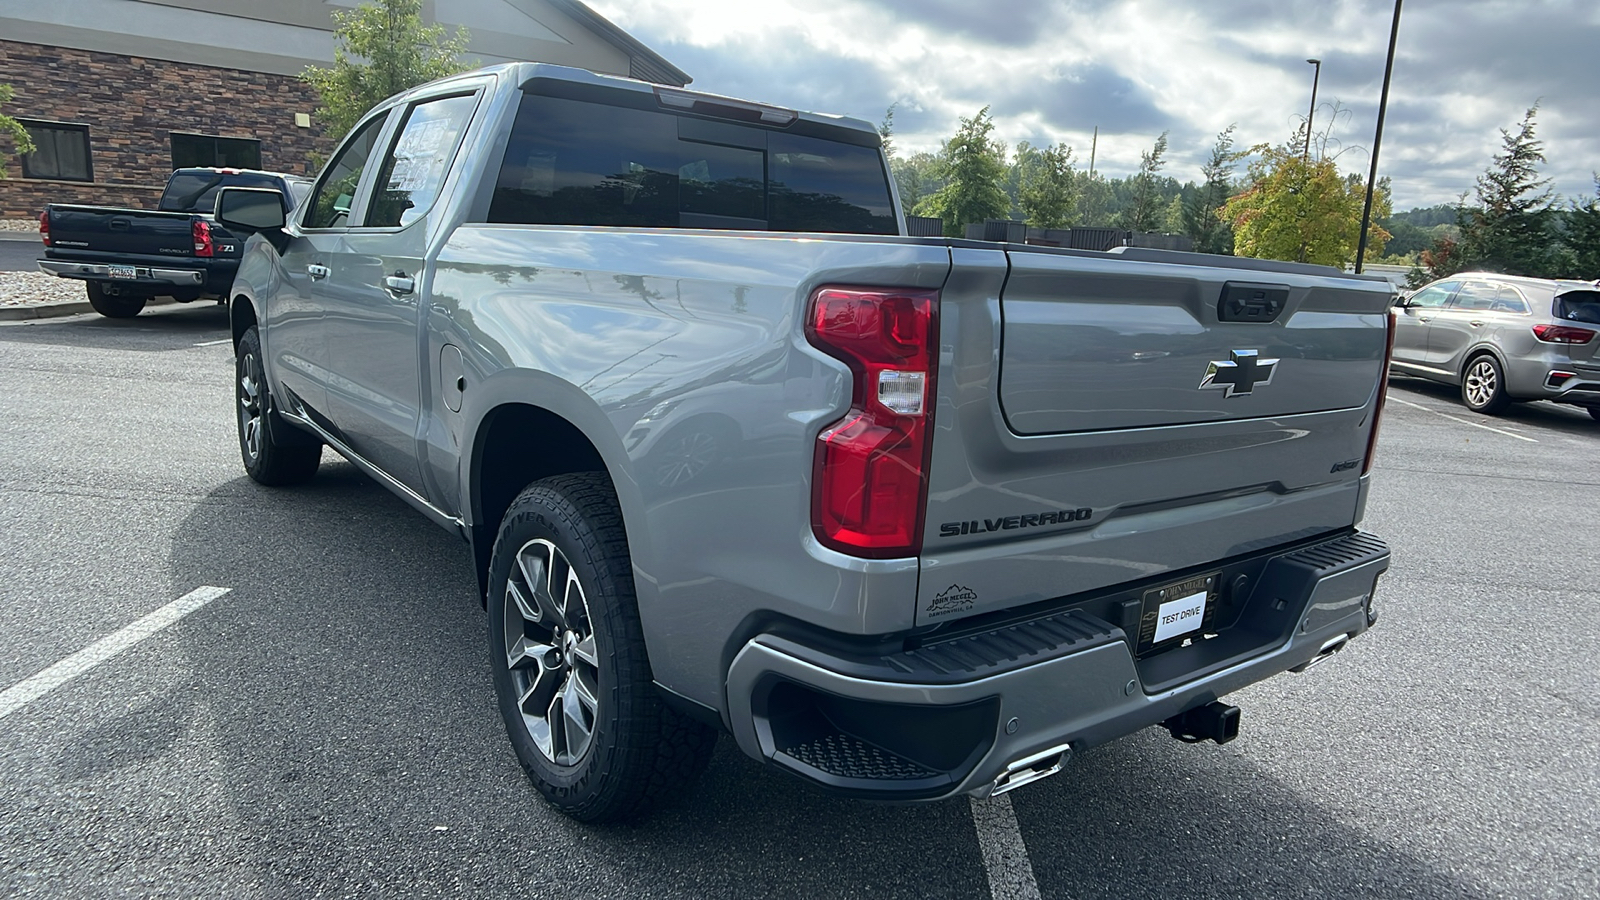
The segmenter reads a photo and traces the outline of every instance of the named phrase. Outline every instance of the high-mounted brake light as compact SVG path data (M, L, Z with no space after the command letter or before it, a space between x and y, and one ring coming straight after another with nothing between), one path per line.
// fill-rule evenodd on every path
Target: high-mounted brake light
M192 233L194 252L195 257L214 257L214 246L209 223L202 219L193 219L192 224Z
M1532 327L1533 332L1539 340L1551 343L1576 344L1583 344L1594 338L1597 332L1590 329L1559 325L1539 324Z
M1373 468L1375 453L1383 412L1386 404L1389 375L1393 356L1395 334L1397 327L1397 314L1395 309L1391 307L1386 317L1386 345L1371 429L1368 440L1365 459L1362 468L1362 475L1368 475Z
M52 246L51 241L48 215L48 211L40 213L39 220L39 233L44 246L48 247Z
M860 557L889 558L919 554L925 507L937 341L938 291L831 287L818 290L812 297L806 328L810 343L849 366L853 377L850 411L819 434L814 461L812 516L814 534L825 546Z

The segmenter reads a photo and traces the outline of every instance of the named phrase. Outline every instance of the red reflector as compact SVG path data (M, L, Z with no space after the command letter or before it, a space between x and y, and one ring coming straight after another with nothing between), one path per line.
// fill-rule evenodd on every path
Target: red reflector
M1361 474L1366 475L1370 473L1374 464L1375 452L1382 416L1386 403L1389 376L1392 362L1395 334L1397 327L1397 311L1391 307L1386 317L1386 346L1371 428L1367 444L1366 455Z
M920 550L925 505L937 339L937 291L823 287L813 295L806 332L811 344L849 365L853 378L850 412L819 434L814 463L812 516L814 533L825 546L858 556L882 558L916 555Z
M51 246L48 211L40 213L39 220L39 231L42 242L47 247Z
M1539 324L1532 327L1533 332L1539 340L1552 343L1579 344L1586 343L1594 337L1597 332L1589 329L1558 325Z
M202 219L193 219L192 224L192 234L195 257L214 257L214 246L209 223Z

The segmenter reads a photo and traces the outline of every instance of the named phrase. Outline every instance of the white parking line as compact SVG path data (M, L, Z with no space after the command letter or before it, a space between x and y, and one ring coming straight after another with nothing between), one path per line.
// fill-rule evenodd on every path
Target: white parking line
M231 338L227 339L223 339L211 341L201 342L194 344L195 347L204 347L218 345L232 342Z
M1040 900L1041 896L1009 796L1002 795L985 800L969 798L972 815L993 900Z
M38 698L143 641L229 592L229 588L202 586L150 613L112 634L69 656L0 693L0 720Z
M1421 410L1426 411L1452 421L1493 432L1527 442L1539 443L1538 440L1514 433L1509 431L1460 418L1440 412L1429 407L1396 397L1390 394L1389 400Z

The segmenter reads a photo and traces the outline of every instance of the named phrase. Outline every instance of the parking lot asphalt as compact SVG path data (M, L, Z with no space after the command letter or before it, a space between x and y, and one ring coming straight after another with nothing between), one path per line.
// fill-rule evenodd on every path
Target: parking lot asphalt
M0 272L15 271L37 271L37 259L42 258L44 254L44 249L36 237L26 241L7 239L0 239Z
M742 757L725 738L696 792L634 827L586 828L549 811L525 782L506 743L489 686L485 629L466 548L331 453L311 485L279 492L249 482L237 462L225 313L210 305L154 309L126 322L90 316L0 325L0 693L9 690L202 587L227 590L165 628L0 718L0 896L320 897L325 896L793 897L1334 897L1574 897L1600 894L1600 562L1583 527L1600 503L1600 427L1582 411L1535 403L1490 420L1463 411L1449 389L1406 380L1393 383L1365 526L1394 547L1394 569L1379 583L1379 626L1323 666L1256 685L1230 697L1244 710L1241 738L1225 746L1180 744L1154 729L1079 755L1060 775L1008 795L1026 884L997 881L989 817L963 800L906 808L832 799Z

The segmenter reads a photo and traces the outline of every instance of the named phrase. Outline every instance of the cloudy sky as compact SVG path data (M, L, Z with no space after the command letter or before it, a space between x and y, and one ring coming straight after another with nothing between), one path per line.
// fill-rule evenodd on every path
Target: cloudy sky
M587 0L589 4L693 76L698 89L804 109L850 114L876 122L893 102L898 151L935 150L962 117L990 104L1000 140L1066 143L1086 166L1094 126L1100 129L1096 169L1113 176L1129 173L1160 131L1170 131L1168 175L1191 181L1218 130L1237 122L1239 145L1284 141L1307 113L1313 70L1306 57L1323 59L1317 114L1319 131L1336 104L1345 111L1334 125L1341 169L1366 173L1393 7L1392 0ZM1592 195L1600 151L1600 8L1598 0L1405 0L1380 170L1394 179L1396 209L1453 201L1484 169L1500 145L1499 128L1511 128L1535 101L1553 189L1568 196Z

